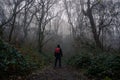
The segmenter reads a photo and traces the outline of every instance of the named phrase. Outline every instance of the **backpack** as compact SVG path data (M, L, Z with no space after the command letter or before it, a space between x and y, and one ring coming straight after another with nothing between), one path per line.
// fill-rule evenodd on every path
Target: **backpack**
M60 53L60 48L56 48L55 51L55 53Z

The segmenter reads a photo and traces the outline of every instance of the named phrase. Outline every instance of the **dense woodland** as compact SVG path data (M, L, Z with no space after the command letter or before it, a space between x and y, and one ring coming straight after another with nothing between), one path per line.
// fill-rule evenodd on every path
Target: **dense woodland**
M0 0L0 80L120 80L120 23L120 0ZM60 44L63 51L63 56L62 60L63 68L60 73L65 70L65 73L61 75L67 74L70 76L74 73L68 74L67 69L78 72L77 79L74 75L74 79L64 78L56 79L45 78L41 78L43 74L36 75L40 77L36 79L32 79L32 74L43 70L44 69L49 66L53 66L54 60L54 50L58 43ZM85 78L82 79L83 75ZM56 69L56 74L58 71Z

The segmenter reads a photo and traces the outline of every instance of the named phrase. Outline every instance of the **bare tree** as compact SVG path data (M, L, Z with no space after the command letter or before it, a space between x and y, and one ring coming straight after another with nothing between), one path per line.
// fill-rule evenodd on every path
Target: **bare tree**
M26 6L23 11L23 15L20 16L23 16L22 24L23 23L22 25L23 29L24 36L23 39L24 43L25 41L26 40L28 35L29 27L34 17L36 12L33 11L32 8L33 10L33 5L35 2L34 1L36 0L33 0L30 5L28 5L28 1L25 2Z
M68 23L70 24L73 35L73 38L75 36L75 32L77 32L73 29L75 28L74 23L74 19L73 21L74 17L73 19L72 14L73 6L72 5L73 1L71 0L70 1L64 0L64 4L66 11L68 19ZM74 16L75 16L75 15L74 14Z
M112 22L114 16L111 15L115 14L114 11L113 6L114 8L114 4L111 3L112 7L108 9L105 5L107 4L104 4L104 1L94 1L94 3L91 3L91 0L87 0L87 7L86 11L83 9L82 9L85 16L87 16L90 22L93 35L96 45L100 48L103 49L103 47L104 47L102 42L100 38L101 35L103 35L103 31L105 28L110 26ZM96 10L97 10L97 13L99 11L99 13L98 13L97 14L93 12Z
M37 4L36 2L37 6L35 6L36 14L35 15L38 27L38 46L39 52L42 52L42 48L44 45L44 41L43 43L45 36L45 34L44 34L46 30L46 25L56 16L50 16L50 10L52 6L56 3L56 0L37 0Z
M113 26L113 21L115 17L116 16L118 15L118 11L119 11L116 7L115 9L116 4L115 3L119 4L118 3L117 1L109 0L110 1L102 0L84 0L86 1L80 0L64 0L64 4L66 11L68 19L68 22L72 28L72 31L74 35L74 38L78 40L84 40L85 43L85 41L86 39L90 39L94 40L95 43L97 47L98 47L102 49L104 48L106 42L107 45L110 44L105 41L108 40L108 36L107 38L108 34L110 36L114 36L107 33L109 32L105 32L108 31L112 33L112 31L114 31L115 26ZM88 41L86 41L86 42L90 42ZM93 35L93 39L92 37ZM111 39L112 41L112 38Z
M21 5L21 4L24 0L19 1L21 0L14 1L16 0L13 0L14 8L12 9L13 11L12 10L13 16L13 18L11 23L11 27L8 39L10 43L12 38L12 37L15 26L17 16L18 12L19 14L21 10L22 11L25 7L26 9L26 5L27 6L34 0L26 0L28 1L25 5ZM24 7L21 7L22 6Z
M5 25L9 23L13 20L13 23L14 25L15 17L25 6L20 7L21 3L25 1L23 0L16 0L18 1L14 0L3 0L5 1L0 1L1 5L2 12L0 13L2 14L1 17L2 19L0 25L0 29L1 35L2 37L3 30ZM12 26L10 34L12 34L12 28L13 28ZM7 8L6 9L6 7L7 7ZM18 10L18 8L19 8L19 9ZM3 15L5 16L2 16Z

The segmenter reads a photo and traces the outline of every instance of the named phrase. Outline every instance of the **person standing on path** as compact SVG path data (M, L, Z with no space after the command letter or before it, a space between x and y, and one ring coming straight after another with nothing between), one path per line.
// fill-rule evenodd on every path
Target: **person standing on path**
M54 67L56 67L58 62L59 62L59 67L61 67L61 57L63 56L61 47L59 46L61 45L57 45L57 48L56 46L54 54L55 58L55 63Z

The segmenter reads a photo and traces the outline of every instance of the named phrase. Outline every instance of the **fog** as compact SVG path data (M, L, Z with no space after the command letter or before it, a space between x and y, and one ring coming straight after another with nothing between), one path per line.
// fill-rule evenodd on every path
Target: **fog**
M119 50L120 46L120 18L119 20L120 14L120 1L118 0L107 0L109 1L103 0L0 0L0 37L4 40L11 44L19 46L19 47L24 46L32 46L33 48L37 48L41 53L41 51L46 52L53 52L57 44L61 44L62 47L65 53L76 53L76 51L78 51L83 48L82 46L86 44L89 44L86 46L93 46L93 45L102 49L109 50L113 49L114 50Z

